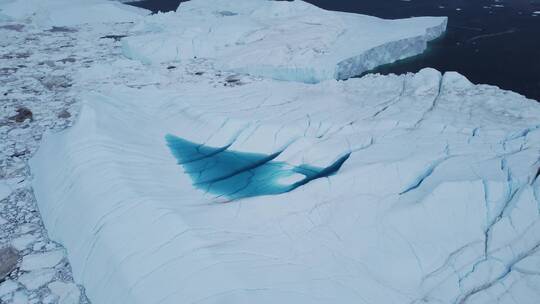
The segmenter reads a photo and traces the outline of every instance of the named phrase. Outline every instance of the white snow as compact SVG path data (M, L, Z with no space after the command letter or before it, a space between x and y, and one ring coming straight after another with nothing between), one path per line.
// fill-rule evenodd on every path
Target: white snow
M17 280L23 285L24 285L27 290L34 290L39 288L43 286L52 280L55 274L55 269L38 269L40 270L35 270L22 274Z
M117 66L100 76L84 76L116 79L137 75L137 84L169 75L169 83L131 88L124 85L105 85L95 93L85 94L83 111L74 127L62 133L48 134L30 164L35 175L34 190L50 235L67 246L75 279L86 287L87 294L95 303L358 303L413 303L422 299L438 299L445 303L467 303L481 298L492 304L504 291L491 287L520 280L526 272L536 273L533 264L523 264L521 272L515 271L516 263L539 255L540 229L538 218L538 180L534 181L540 147L540 105L519 95L483 85L473 85L462 75L426 69L416 74L383 76L375 75L344 81L328 80L315 85L243 77L240 84L227 84L228 75L215 76L215 72L196 64L171 72L147 66L121 76L124 69L132 71L137 65L125 68ZM282 195L257 197L224 203L194 187L165 144L164 135L170 134L218 148L232 142L229 150L271 154L286 147L276 160L296 165L326 166L344 153L353 152L339 172ZM529 275L520 287L521 298L536 299L534 288L539 276ZM183 71L205 71L201 76Z
M71 283L67 283L56 281L48 284L48 288L51 290L52 294L57 295L59 299L57 304L78 304L80 296L80 290L75 284Z
M70 26L87 23L120 22L132 22L140 19L144 16L149 14L150 11L125 5L113 1L99 0L49 0L45 1L37 0L19 0L5 1L0 1L0 14L14 20L19 20L32 17L33 22L40 26Z
M208 58L213 60L216 67L223 70L245 73L277 79L313 83L328 79L344 79L358 75L377 66L422 53L426 48L428 41L436 38L444 33L447 21L446 17L424 17L396 20L386 20L364 15L327 11L302 1L226 0L195 0L181 3L176 12L151 16L141 21L136 28L141 30L143 34L123 39L124 54L130 58L138 59L145 63L155 63L184 61L195 58Z
M44 268L51 268L57 265L62 260L64 256L64 251L60 250L53 251L33 254L24 256L21 264L20 269L24 271L27 271Z

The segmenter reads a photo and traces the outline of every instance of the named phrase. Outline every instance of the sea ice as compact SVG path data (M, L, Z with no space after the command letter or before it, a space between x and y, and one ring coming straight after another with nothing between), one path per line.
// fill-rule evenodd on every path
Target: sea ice
M55 269L38 269L40 270L35 270L25 273L20 276L18 280L21 284L25 286L28 291L35 290L43 286L52 280L55 274Z
M24 256L21 264L20 269L24 271L29 271L37 269L46 268L51 268L57 265L62 260L64 256L64 252L61 250L52 251L43 253L38 253L30 255Z
M13 304L28 304L28 295L23 291L19 291L14 294L12 301Z
M67 283L56 281L48 284L48 288L51 290L52 294L57 295L59 299L58 300L58 304L79 304L79 299L81 294L79 288L75 284L71 283Z
M18 285L17 283L11 280L5 280L4 282L0 283L0 297L2 297L13 292L17 290L19 286Z
M37 234L24 234L16 238L11 241L11 245L16 249L19 250L23 250L35 242L40 238Z
M445 32L447 21L446 17L420 17L398 20L386 20L364 15L327 11L302 1L228 0L194 0L181 3L176 12L155 15L141 20L136 28L142 30L142 34L123 39L124 54L130 58L137 59L145 63L156 63L184 61L195 58L210 58L219 69L284 80L314 83L328 79L344 79L358 75L377 66L422 53L427 48L427 42L440 36Z
M11 188L8 184L4 182L0 182L0 201L8 197L11 193Z

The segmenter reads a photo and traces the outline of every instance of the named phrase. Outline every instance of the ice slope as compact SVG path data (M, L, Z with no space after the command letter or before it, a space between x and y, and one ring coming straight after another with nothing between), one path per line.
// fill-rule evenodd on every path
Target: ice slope
M101 0L4 0L0 0L0 20L5 19L19 20L24 19L30 19L39 26L70 26L88 23L119 22L132 22L140 19L144 16L149 14L150 11L118 3L113 1Z
M176 12L155 15L144 19L137 27L142 33L123 40L124 54L129 57L150 64L201 58L213 59L218 69L284 80L314 83L328 79L346 79L381 65L422 53L426 48L427 42L442 35L446 29L447 19L443 17L422 17L398 20L385 20L370 16L340 12L327 11L302 1L227 0L193 0L181 3Z
M540 105L530 99L489 86L473 85L461 75L426 69L416 74L383 76L373 75L346 81L325 81L315 85L270 80L217 74L198 66L198 73L187 73L179 65L158 85L104 85L85 96L85 105L76 125L67 131L47 135L31 163L37 200L50 235L67 247L75 279L84 285L92 303L138 304L175 303L538 303L540 247L539 200ZM195 187L167 145L167 134L210 147L225 147L229 150L270 155L280 151L275 160L293 165L327 166L346 153L351 155L335 175L316 180L281 195L259 196L225 202ZM143 67L129 83L146 83L166 76ZM98 69L84 74L104 74Z

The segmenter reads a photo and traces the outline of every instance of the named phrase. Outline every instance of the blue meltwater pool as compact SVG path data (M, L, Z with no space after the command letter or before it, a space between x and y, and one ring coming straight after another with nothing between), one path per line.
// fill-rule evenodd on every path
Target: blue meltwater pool
M167 135L166 140L171 151L185 171L191 177L194 186L205 192L232 200L248 197L279 194L291 191L316 179L330 176L336 173L349 157L350 153L345 154L327 167L318 167L306 165L293 166L285 162L279 161L274 161L282 151L268 155L227 150L231 145L220 147L211 147L189 141L173 135Z

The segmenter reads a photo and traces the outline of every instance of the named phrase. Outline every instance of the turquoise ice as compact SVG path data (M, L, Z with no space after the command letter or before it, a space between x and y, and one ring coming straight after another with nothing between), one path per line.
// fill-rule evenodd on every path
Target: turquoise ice
M343 155L329 166L323 168L306 165L293 166L285 162L273 160L281 154L281 151L268 155L227 150L231 145L220 147L211 147L196 143L171 135L166 135L166 141L173 154L193 181L194 186L208 193L212 193L220 197L225 197L231 200L255 196L280 194L291 191L313 180L335 174L349 157L350 153ZM295 180L294 176L302 176Z

